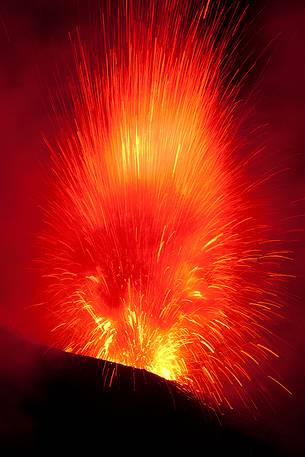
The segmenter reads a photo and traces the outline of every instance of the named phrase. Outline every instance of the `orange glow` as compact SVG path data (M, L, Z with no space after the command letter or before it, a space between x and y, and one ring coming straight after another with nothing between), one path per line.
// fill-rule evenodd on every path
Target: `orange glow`
M256 381L253 370L259 370L267 358L277 357L268 332L268 325L278 313L280 302L273 284L280 279L278 263L288 255L268 238L268 229L257 216L251 197L250 187L243 175L243 164L235 158L239 145L236 115L238 87L232 83L232 48L238 37L239 18L231 11L231 19L225 27L226 12L207 1L195 12L193 2L172 1L152 2L144 7L141 2L122 2L118 11L102 15L97 39L86 45L79 34L73 40L75 64L69 84L69 101L62 100L63 115L56 146L51 146L54 184L52 199L46 211L46 228L41 237L43 274L47 278L50 319L54 319L54 344L66 350L148 370L178 384L212 407L231 406L238 397L247 405L254 404L248 386Z

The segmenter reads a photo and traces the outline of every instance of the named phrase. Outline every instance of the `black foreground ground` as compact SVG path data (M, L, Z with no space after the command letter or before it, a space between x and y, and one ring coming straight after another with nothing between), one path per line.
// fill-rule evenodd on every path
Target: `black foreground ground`
M218 423L216 419L185 396L173 385L152 374L94 359L70 354L32 344L2 329L0 333L0 443L1 455L22 455L50 455L60 455L64 451L68 455L81 452L87 456L94 452L94 456L103 455L163 455L244 456L274 456L279 454L273 446ZM116 372L109 387L111 375L115 366Z

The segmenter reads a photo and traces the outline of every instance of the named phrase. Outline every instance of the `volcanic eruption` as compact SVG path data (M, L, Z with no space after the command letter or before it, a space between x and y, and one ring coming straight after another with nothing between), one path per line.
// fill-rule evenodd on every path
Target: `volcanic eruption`
M107 3L98 20L93 40L84 39L80 30L71 34L74 59L65 89L55 96L58 135L55 141L47 139L52 159L52 195L45 211L45 228L40 237L41 253L41 274L47 282L48 319L52 320L54 345L64 350L147 370L176 383L183 389L214 409L234 406L239 401L252 409L255 404L252 387L265 396L263 380L281 383L269 369L269 362L278 356L269 324L279 315L282 303L276 284L283 279L282 264L289 254L279 241L272 238L272 228L263 218L264 199L257 201L245 172L248 163L259 151L247 149L239 127L248 112L239 98L242 76L234 61L244 13L221 2L150 1L134 1Z

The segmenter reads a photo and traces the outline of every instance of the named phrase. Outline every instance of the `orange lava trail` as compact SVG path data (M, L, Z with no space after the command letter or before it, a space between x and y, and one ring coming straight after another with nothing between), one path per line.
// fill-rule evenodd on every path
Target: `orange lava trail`
M119 2L115 8L110 2L101 16L97 34L89 44L79 32L72 38L75 61L67 95L61 98L62 116L56 145L50 146L53 166L53 197L45 213L46 227L41 237L43 274L48 283L48 300L54 322L54 344L66 350L148 370L174 382L213 408L233 407L238 400L251 408L255 406L250 386L256 383L259 390L265 366L277 356L268 327L278 314L281 306L275 285L281 279L279 263L288 256L268 235L268 227L259 218L251 196L251 187L243 173L243 165L236 157L240 147L237 117L238 84L234 80L234 48L239 39L239 23L242 17L231 9L229 15L219 2L164 1L148 2ZM265 379L275 379L266 371Z

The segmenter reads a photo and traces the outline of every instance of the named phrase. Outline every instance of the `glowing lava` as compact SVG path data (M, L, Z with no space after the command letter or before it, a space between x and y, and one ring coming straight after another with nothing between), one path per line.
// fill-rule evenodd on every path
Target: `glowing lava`
M257 202L253 203L249 184L243 174L244 163L236 159L239 145L236 111L238 87L232 83L234 42L238 39L239 17L231 11L229 21L223 8L212 6L207 2L196 10L193 2L178 1L122 2L118 10L109 4L102 15L98 33L90 44L79 37L74 40L75 64L69 84L69 97L62 100L63 115L57 146L51 146L54 172L52 200L46 211L46 228L42 237L44 275L48 281L49 317L54 320L54 344L66 350L145 369L177 383L210 405L232 405L237 397L250 406L252 401L249 385L256 382L255 373L269 358L278 356L269 346L268 322L274 319L280 306L274 285L280 275L277 264L287 254L268 239L268 228L258 217Z

